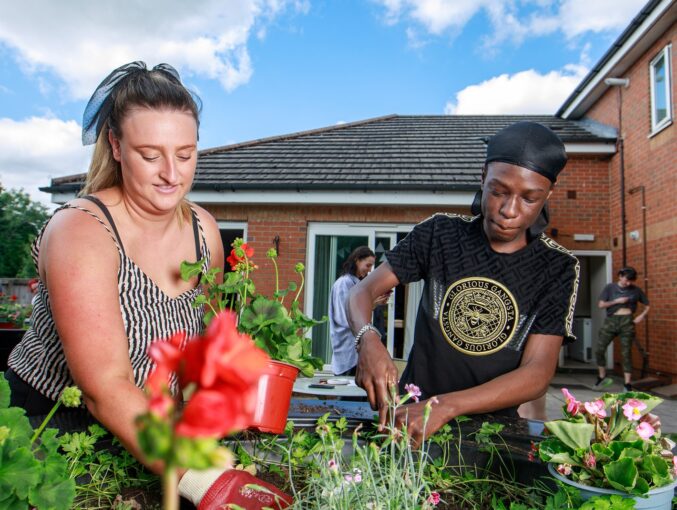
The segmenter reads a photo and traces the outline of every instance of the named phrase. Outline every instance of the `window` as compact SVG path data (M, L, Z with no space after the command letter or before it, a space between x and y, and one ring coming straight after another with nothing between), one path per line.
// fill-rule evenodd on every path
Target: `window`
M670 81L671 75L671 45L667 45L650 63L651 108L651 129L653 134L671 123L672 119L671 102L671 85Z
M239 237L246 241L247 239L247 223L235 222L217 221L219 228L223 245L224 253L224 259L228 257L232 249L231 245L234 240ZM230 267L226 261L225 264L225 271L230 271Z

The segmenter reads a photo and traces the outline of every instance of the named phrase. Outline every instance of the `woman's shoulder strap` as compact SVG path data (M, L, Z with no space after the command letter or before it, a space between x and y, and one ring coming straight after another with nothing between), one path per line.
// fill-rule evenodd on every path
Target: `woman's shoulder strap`
M106 205L98 198L92 195L86 195L81 197L81 198L92 202L98 206L104 214L110 225L110 230L107 226L98 216L87 209L76 206L72 206L90 214L106 227L109 232L113 229L111 235L113 235L117 245L124 255L124 249L122 241L112 216Z

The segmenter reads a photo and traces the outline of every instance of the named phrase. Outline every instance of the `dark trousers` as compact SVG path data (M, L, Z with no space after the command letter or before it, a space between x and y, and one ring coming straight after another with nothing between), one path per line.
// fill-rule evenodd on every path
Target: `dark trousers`
M627 373L632 373L632 364L631 353L632 343L635 337L635 327L633 315L613 315L605 318L604 322L598 333L598 342L596 352L597 366L605 366L606 362L605 355L608 346L617 335L621 341L622 361L623 371Z

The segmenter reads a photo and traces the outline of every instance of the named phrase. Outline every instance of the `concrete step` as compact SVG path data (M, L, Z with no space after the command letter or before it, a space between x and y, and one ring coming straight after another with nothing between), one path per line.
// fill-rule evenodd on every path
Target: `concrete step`
M672 399L677 399L677 384L671 384L669 385L656 387L651 390L652 392L662 398L667 399L674 400Z
M631 384L633 388L641 391L646 390L651 390L656 387L660 386L664 383L656 377L649 376L637 380L633 380Z

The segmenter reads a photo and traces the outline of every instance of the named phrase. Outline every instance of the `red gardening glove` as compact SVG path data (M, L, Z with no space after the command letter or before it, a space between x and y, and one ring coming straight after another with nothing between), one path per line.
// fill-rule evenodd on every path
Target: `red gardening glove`
M198 510L222 510L227 504L236 504L248 510L260 510L267 507L277 510L286 509L293 501L291 496L281 491L273 485L262 480L242 470L231 469L223 473L210 487L202 498L198 506Z

